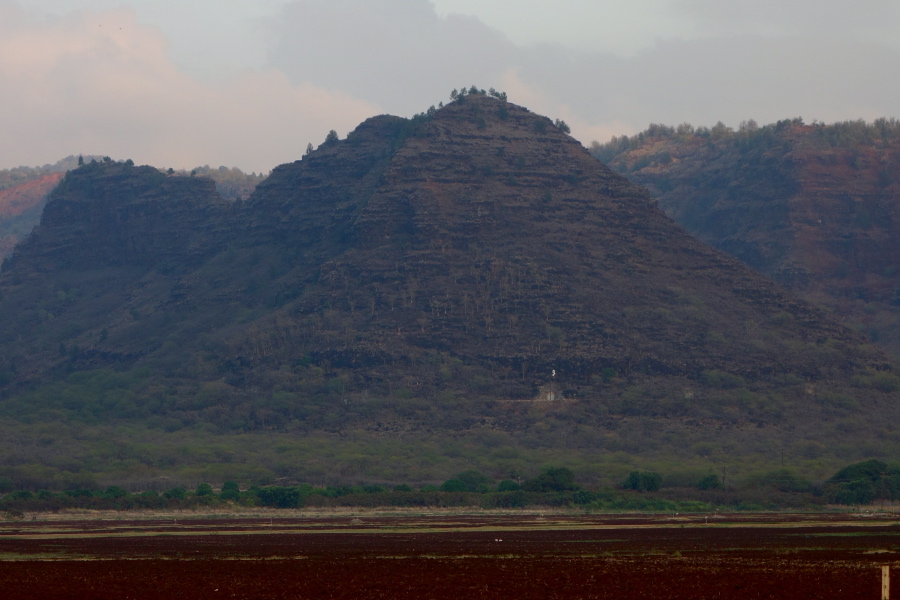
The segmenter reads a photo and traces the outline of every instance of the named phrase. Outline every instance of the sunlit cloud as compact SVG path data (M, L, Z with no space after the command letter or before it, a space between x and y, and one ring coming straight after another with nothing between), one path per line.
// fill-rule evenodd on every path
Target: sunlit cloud
M339 91L331 91L308 84L293 84L277 70L243 71L218 84L199 83L174 67L167 54L167 41L159 30L139 25L132 9L78 13L62 19L34 20L6 5L0 48L0 77L8 90L0 120L7 142L0 147L0 165L41 164L74 153L104 154L162 166L189 167L203 164L238 166L250 170L267 171L280 163L301 157L307 143L321 141L329 129L349 131L361 120L380 111L377 106Z

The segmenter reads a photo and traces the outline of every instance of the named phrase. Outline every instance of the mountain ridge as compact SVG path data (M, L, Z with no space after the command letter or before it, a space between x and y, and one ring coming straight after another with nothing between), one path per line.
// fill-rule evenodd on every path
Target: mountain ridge
M649 461L670 453L692 464L718 458L739 438L742 461L772 461L764 440L773 440L812 461L865 454L860 419L885 453L898 446L892 422L897 406L892 363L863 339L739 262L691 238L660 211L646 191L607 169L549 119L498 99L472 95L412 120L383 116L367 120L344 140L331 139L301 160L278 167L245 201L225 202L210 184L124 163L93 163L71 172L52 195L42 224L0 273L0 382L6 383L0 409L7 419L78 423L145 423L154 431L216 431L219 436L280 434L334 447L350 436L371 451L386 437L422 447L468 436L478 451L492 457L491 443L587 457L608 465L622 451ZM365 467L410 469L410 456L392 467Z
M900 357L900 267L897 263L900 216L900 127L895 120L882 119L870 124L860 121L827 125L794 119L762 127L753 125L736 132L722 126L713 131L688 127L670 128L658 125L637 136L594 147L593 153L636 182L649 187L666 213L699 238L733 255L801 296L825 308L893 354Z

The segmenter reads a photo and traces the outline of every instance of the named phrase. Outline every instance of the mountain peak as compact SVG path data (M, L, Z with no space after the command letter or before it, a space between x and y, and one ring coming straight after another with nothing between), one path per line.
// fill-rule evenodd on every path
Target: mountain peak
M61 373L110 369L153 374L141 393L169 419L159 395L170 389L179 411L197 421L321 431L375 430L387 423L405 432L491 423L501 431L526 431L543 418L531 408L552 406L557 424L588 422L597 435L612 421L635 418L680 427L704 421L727 427L792 427L808 439L819 439L814 417L866 406L875 419L894 418L894 393L865 383L891 365L858 336L742 264L689 236L657 208L645 190L609 170L549 119L490 96L472 95L410 120L382 115L365 121L344 140L331 140L297 161L277 167L246 202L224 203L209 184L128 165L83 168L71 173L49 201L44 221L0 279L0 314L4 314L0 340L31 340L25 353L18 342L0 346L0 357L18 356L12 385L58 380ZM637 452L649 451L652 442L636 441ZM836 408L835 393L854 399Z

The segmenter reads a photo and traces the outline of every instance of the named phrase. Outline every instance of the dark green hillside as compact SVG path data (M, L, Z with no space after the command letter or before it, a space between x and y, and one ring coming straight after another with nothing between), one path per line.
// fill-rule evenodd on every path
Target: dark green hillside
M763 468L787 453L794 466L824 473L853 458L896 452L897 381L888 360L853 333L735 260L691 238L656 208L647 192L607 169L548 119L487 95L471 94L412 120L383 116L368 119L344 140L330 139L300 161L280 166L243 202L226 202L207 179L167 176L152 168L103 161L70 172L48 202L40 227L15 253L0 276L0 334L4 389L1 402L3 469L31 469L62 482L93 472L118 480L146 481L161 475L261 479L287 477L327 480L443 480L450 473L476 468L499 478L536 475L547 462L575 467L589 480L619 481L638 467L659 471Z

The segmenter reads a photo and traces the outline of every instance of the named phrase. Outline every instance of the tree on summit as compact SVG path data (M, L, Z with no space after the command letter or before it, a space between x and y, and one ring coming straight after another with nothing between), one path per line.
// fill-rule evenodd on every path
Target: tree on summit
M555 119L555 126L561 131L567 134L571 134L571 129L566 122L560 119Z

